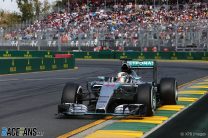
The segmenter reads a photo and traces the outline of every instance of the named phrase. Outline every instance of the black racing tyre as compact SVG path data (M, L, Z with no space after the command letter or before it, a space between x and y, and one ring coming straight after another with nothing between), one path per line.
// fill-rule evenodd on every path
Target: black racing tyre
M82 104L82 88L79 84L71 83L67 83L64 87L61 100L61 103L73 103Z
M160 96L161 104L164 105L175 105L177 104L178 96L178 92L177 83L175 78L162 78L160 81L160 86L159 90L160 92Z
M153 90L153 87L149 84L143 84L139 85L137 89L137 93L135 97L135 100L136 104L144 104L145 108L145 116L150 116L154 115L154 114L156 107L156 96Z

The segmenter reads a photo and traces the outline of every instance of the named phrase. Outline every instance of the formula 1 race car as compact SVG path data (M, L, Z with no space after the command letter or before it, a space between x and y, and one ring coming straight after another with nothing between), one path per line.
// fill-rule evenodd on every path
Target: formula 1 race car
M95 80L87 83L87 89L85 93L82 88L79 84L69 82L64 87L61 99L61 103L58 107L58 113L66 115L81 115L94 114L117 115L131 115L152 116L158 106L169 104L167 105L175 105L177 102L177 83L175 78L162 78L158 84L157 79L157 65L156 61L135 61L127 60L122 62L121 70L116 77L108 77L100 76ZM144 69L151 70L152 73L151 78L152 81L146 82L144 80L138 73L137 75L138 70L146 70Z

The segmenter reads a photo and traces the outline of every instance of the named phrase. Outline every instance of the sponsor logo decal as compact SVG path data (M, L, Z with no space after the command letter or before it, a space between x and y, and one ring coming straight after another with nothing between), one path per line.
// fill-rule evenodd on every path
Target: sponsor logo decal
M9 136L9 137L13 136L11 137L16 136L29 136L33 137L32 136L36 137L39 136L43 136L44 134L44 132L43 131L39 131L36 127L2 127L1 136L3 137L5 137Z

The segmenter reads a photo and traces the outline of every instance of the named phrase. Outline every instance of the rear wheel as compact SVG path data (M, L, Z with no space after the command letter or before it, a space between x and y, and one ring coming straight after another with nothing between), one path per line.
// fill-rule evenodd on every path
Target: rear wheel
M61 101L61 103L73 103L82 104L82 88L79 84L71 83L67 83L64 88L63 91Z
M160 93L160 99L162 104L165 105L173 105L177 104L178 96L177 82L176 82L175 78L162 78L160 82L160 89L159 87Z
M144 104L145 108L145 115L148 116L152 116L154 114L156 107L156 96L154 90L153 92L153 87L149 84L141 84L143 85L139 85L137 89L137 94L135 98L136 98L135 101L138 104Z

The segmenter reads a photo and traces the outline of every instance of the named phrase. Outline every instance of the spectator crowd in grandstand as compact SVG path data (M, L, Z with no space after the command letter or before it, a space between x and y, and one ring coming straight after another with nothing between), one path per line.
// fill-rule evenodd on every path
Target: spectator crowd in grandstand
M153 38L159 37L159 39L170 41L174 38L176 33L180 34L181 37L183 37L183 32L190 30L190 29L195 30L199 29L198 26L201 27L208 26L208 3L190 3L178 6L174 5L162 5L154 7L153 5L136 5L132 3L121 3L123 2L112 3L106 7L104 3L96 3L92 3L91 7L89 10L86 3L80 4L75 3L70 5L71 6L70 11L66 9L61 11L53 12L45 18L41 20L37 20L32 24L23 29L18 29L11 32L8 32L5 36L6 39L18 40L34 40L35 43L37 39L48 39L48 46L55 45L55 42L59 40L63 43L74 45L80 45L80 42L85 42L84 44L88 46L93 46L98 45L99 40L116 40L116 46L122 45L126 47L130 41L135 47L139 40L139 34L149 31L149 32L154 31ZM88 40L93 40L92 42ZM194 23L194 26L191 24ZM119 40L122 38L122 41ZM33 44L36 45L37 43Z

